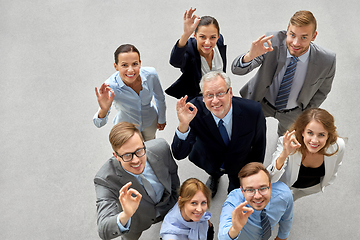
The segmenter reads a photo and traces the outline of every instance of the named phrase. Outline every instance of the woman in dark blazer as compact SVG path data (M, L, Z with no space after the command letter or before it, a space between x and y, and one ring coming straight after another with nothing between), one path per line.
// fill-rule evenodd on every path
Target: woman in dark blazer
M200 18L196 15L192 15L196 9L190 8L184 15L184 32L181 37L176 43L172 50L170 58L170 64L175 67L180 69L182 73L179 79L164 91L169 95L179 99L188 94L188 101L197 96L201 96L200 91L199 83L202 76L207 72L217 70L226 71L226 47L224 44L224 40L220 32L219 24L216 19L210 16L204 16ZM194 33L194 38L190 38L193 33Z

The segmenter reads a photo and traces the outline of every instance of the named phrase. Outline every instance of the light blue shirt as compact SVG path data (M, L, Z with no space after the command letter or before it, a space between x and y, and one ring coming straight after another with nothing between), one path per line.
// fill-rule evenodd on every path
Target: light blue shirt
M298 106L297 101L300 92L304 83L307 71L310 52L311 48L309 47L307 52L300 56L297 65L293 81L291 88L287 105L285 109L290 109L294 108ZM291 60L292 55L290 53L287 48L287 56L286 61L283 67L279 72L274 78L272 83L269 87L269 90L265 96L266 100L270 102L275 107L275 101L284 75L287 67ZM248 66L251 62L245 63L242 62L243 56L241 57L240 66L244 67Z
M270 221L272 232L277 223L279 223L278 237L285 240L289 235L292 224L293 212L293 200L291 191L283 182L276 182L271 185L271 198L265 209ZM228 233L232 225L232 212L239 204L245 201L245 199L240 188L238 188L230 192L226 200L223 205L220 220L218 236L218 240L231 240L231 239ZM262 232L260 215L261 211L254 211L249 217L246 224L235 239L244 240L260 240ZM249 204L245 206L251 208Z
M233 109L232 104L229 111L226 115L222 120L223 120L224 124L225 127L229 137L229 140L231 140L232 128L232 121ZM184 133L181 133L176 127L176 133L179 139L182 140L186 140L187 137L190 131L190 127L189 125L188 131ZM215 122L216 122L216 126L218 126L218 124L220 120L221 119L217 117L212 113L211 113L213 117Z
M112 76L104 82L114 91L115 95L113 102L114 107L118 111L113 121L114 124L124 121L139 125L139 130L141 131L152 125L156 118L158 118L158 123L162 124L166 122L166 118L165 114L166 110L165 96L155 69L151 67L141 67L139 72L142 82L142 89L138 95L132 88L131 88L124 84L119 75L119 72L115 72ZM107 114L104 118L98 118L98 112L94 115L93 120L94 124L99 128L103 126L107 123L109 114L111 109L110 108ZM153 97L155 102L156 108L152 101Z
M173 208L168 212L163 221L160 232L160 235L163 240L175 239L178 240L207 240L207 234L209 226L208 221L211 217L211 215L209 212L205 212L204 214L198 222L194 222L192 221L188 222L184 220L181 214L178 204L175 204Z
M148 162L146 161L145 167L143 173L142 173L145 177L150 183L154 190L156 194L156 197L157 203L160 202L161 199L163 195L164 190L164 186L160 183L153 170ZM117 223L121 232L128 230L131 224L131 217L129 220L124 227L120 222L119 217L120 213L117 218ZM143 185L142 181L140 177L140 176L127 171L124 169L125 171L136 178L143 187Z

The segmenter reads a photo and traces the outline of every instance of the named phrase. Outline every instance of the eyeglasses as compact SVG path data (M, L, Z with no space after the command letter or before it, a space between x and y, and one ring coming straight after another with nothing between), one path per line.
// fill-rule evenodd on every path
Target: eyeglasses
M119 156L124 162L128 162L132 160L133 159L133 155L136 155L137 157L141 157L145 155L146 151L146 147L145 146L142 148L137 149L135 152L130 153L126 153L122 155L120 155L116 152L115 152L117 156Z
M270 187L270 186L266 187L263 187L256 189L243 189L243 191L247 196L251 197L255 195L256 191L256 190L260 193L259 194L263 195L267 194Z
M224 98L222 97L226 97L225 96L229 91L229 87L226 92L221 92L214 94L209 94L203 95L204 98L208 100L212 100L214 97L215 96L219 99Z

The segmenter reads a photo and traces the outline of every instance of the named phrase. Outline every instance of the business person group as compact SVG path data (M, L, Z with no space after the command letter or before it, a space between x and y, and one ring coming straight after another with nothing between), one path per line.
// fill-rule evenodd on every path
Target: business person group
M164 139L156 139L156 130L164 130L166 123L166 108L164 92L155 68L141 67L140 51L131 44L121 45L114 53L116 71L95 91L100 108L92 118L97 128L106 125L112 104L117 111L109 137L112 148L112 155L104 164L94 178L96 197L98 234L104 240L119 237L125 240L138 240L143 231L162 221L161 229L158 236L152 236L153 239L185 239L196 240L213 239L217 235L218 239L269 239L275 227L280 226L275 240L288 239L292 224L294 201L305 196L321 192L335 180L345 151L345 140L338 135L334 117L320 106L330 92L335 73L336 63L336 54L314 43L317 33L316 19L310 11L298 11L291 17L286 30L267 33L253 41L249 51L236 57L231 64L231 71L237 75L244 75L259 67L255 75L240 91L241 97L236 97L229 77L226 73L226 46L217 20L210 16L198 17L195 13L196 9L191 8L183 13L184 31L171 50L170 64L181 70L181 76L164 91L168 95L177 98L176 111L179 123L177 128L169 130L174 134L172 143L168 144ZM266 117L272 117L278 120L278 143L270 165L264 166L266 143ZM180 183L176 161L187 158L210 176L205 183L194 177ZM217 191L221 175L227 175L229 182L227 198L223 205L220 216L212 216L208 209ZM220 218L220 225L214 227L210 217Z

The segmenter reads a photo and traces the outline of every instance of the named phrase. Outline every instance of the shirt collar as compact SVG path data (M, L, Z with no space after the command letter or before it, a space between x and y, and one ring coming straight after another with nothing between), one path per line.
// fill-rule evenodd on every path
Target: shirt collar
M233 108L231 103L231 107L229 111L223 119L222 117L222 121L223 120L225 124L229 124L229 123L232 118L232 116ZM220 118L216 117L211 111L211 113L215 121L217 126L218 126L218 124L220 120Z
M304 63L305 62L306 62L310 54L311 49L310 45L308 50L309 51L307 51L302 55L298 57L300 61ZM291 58L292 56L287 48L287 58Z

